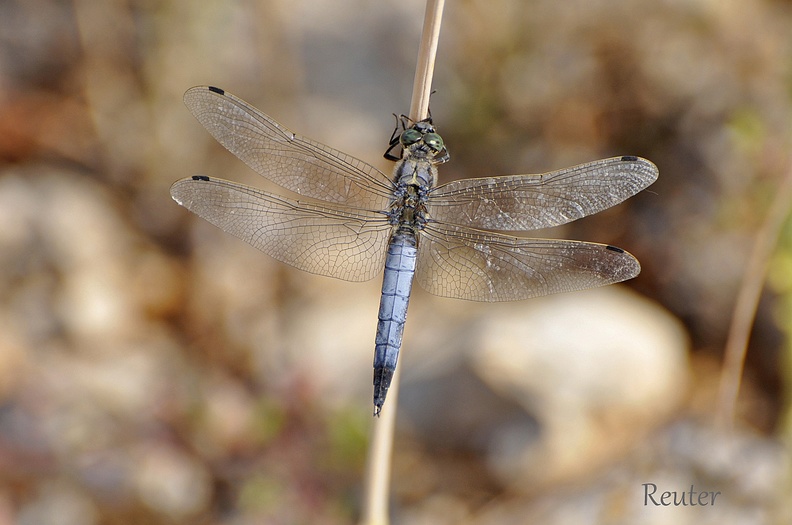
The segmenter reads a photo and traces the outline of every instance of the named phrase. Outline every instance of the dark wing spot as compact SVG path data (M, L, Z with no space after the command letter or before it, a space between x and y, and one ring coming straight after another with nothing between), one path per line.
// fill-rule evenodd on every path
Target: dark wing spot
M610 245L608 245L607 244L606 249L609 250L619 253L624 253L624 250L618 247Z
M224 90L213 86L209 86L208 89L213 92L218 94L223 95L225 94Z
M634 156L622 156L621 159L622 161L629 162L634 162L638 160L638 157Z
M208 176L200 175L194 175L193 177L192 175L192 180L201 181L210 181L210 179Z

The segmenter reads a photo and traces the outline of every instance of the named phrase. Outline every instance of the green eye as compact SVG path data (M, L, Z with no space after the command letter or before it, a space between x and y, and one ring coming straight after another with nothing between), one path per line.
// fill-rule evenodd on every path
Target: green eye
M408 129L403 132L400 137L400 143L404 146L408 146L417 142L421 139L422 136L420 132L414 129Z
M442 138L438 134L434 133L426 133L423 137L423 142L430 148L435 152L440 152L444 147L444 143Z

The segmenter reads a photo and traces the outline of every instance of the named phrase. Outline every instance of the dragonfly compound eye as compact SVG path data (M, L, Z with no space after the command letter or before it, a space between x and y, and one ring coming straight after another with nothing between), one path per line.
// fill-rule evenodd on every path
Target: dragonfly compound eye
M400 143L404 146L408 146L413 144L421 140L422 134L418 131L414 129L408 129L403 132L400 137Z
M438 134L434 133L426 133L423 137L423 142L431 149L437 153L444 149L444 143L442 138Z

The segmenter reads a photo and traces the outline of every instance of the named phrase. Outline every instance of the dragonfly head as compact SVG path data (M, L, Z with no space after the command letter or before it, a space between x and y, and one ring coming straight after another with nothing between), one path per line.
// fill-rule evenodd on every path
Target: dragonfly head
M415 156L424 156L435 162L440 163L446 162L449 157L442 138L435 130L430 121L425 120L416 123L410 128L403 131L399 137L399 142L406 152Z
M388 150L384 153L384 158L394 161L402 159L405 155L423 157L436 164L443 163L451 159L442 138L436 131L433 125L431 117L416 122L404 115L397 116L397 126L391 138ZM398 154L391 153L399 147ZM402 131L399 133L400 126Z

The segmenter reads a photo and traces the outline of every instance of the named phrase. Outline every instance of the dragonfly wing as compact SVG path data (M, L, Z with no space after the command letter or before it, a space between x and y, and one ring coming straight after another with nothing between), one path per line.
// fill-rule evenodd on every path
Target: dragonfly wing
M372 166L342 152L295 134L244 101L218 88L205 86L190 88L184 95L184 102L192 113L214 138L258 173L282 187L301 195L326 201L375 210L386 209L394 186L389 178Z
M449 223L485 229L519 231L550 227L566 223L614 206L650 185L657 179L658 169L653 163L643 158L626 156L605 159L539 175L519 175L459 180L439 186L430 194L428 211L431 218Z
M223 230L241 239L274 258L304 271L351 281L363 281L371 279L382 271L386 246L391 229L385 214L360 211L337 205L293 200L229 181L201 176L194 176L177 181L171 188L171 195L176 202Z
M434 295L478 301L492 302L518 300L564 292L581 290L623 281L636 276L640 271L640 263L630 254L614 246L576 241L522 238L450 225L431 222L422 230L419 240L419 249L416 278L421 287Z

